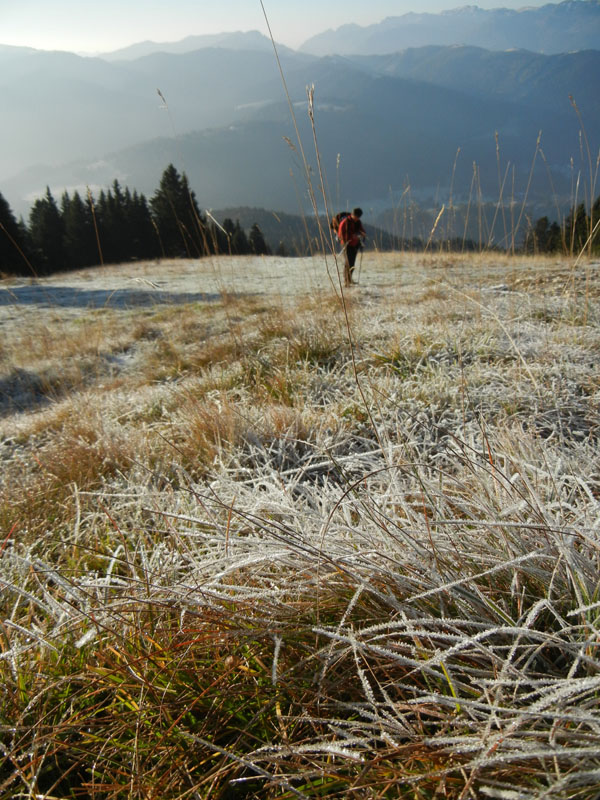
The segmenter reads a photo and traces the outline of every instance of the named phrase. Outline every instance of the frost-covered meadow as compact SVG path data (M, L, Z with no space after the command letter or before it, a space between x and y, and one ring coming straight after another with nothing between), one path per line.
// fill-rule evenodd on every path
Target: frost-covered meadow
M342 293L335 259L220 258L107 267L35 280L0 281L0 458L2 465L0 557L0 798L230 798L257 797L432 798L597 798L600 791L600 461L598 456L600 386L599 261L373 252L364 254L358 285Z

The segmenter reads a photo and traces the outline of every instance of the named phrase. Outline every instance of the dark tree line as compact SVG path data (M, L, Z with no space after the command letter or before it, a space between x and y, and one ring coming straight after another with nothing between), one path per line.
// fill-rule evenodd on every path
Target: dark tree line
M76 191L71 195L66 191L57 203L48 187L44 196L34 202L27 222L17 221L7 202L0 193L0 272L6 274L39 275L102 264L159 258L195 258L217 253L246 254L261 254L270 252L258 226L254 225L247 236L238 223L226 218L222 226L202 215L185 173L180 174L171 163L163 172L158 189L148 201L144 195L120 186L117 180L95 199L89 191L84 198Z
M546 253L561 252L569 254L578 254L585 249L590 252L600 252L600 195L594 203L589 215L583 202L572 208L561 225L545 216L538 219L529 229L525 237L524 250L529 253Z

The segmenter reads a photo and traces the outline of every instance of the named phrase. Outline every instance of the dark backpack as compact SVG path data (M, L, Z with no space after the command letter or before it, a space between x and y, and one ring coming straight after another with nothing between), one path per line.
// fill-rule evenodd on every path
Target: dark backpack
M335 214L331 221L331 227L337 237L340 224L344 218L350 216L350 212L342 211Z

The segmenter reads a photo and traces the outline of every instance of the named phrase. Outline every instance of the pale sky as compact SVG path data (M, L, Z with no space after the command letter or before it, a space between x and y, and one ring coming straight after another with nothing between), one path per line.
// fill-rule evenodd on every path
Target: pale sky
M0 0L0 44L26 46L42 49L69 50L75 52L106 52L145 40L164 42L177 41L187 36L237 31L258 30L266 34L267 28L260 0ZM329 28L337 28L348 22L364 25L376 23L388 16L398 16L410 12L437 12L456 8L469 4L488 9L497 7L518 8L545 5L549 0L473 2L454 0L353 0L263 0L275 41L296 48L308 38Z

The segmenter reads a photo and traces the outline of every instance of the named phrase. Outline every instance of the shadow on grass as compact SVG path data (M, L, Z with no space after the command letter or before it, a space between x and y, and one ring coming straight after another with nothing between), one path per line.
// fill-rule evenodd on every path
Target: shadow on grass
M122 309L160 305L181 305L197 302L215 302L222 299L221 293L173 293L157 290L123 289L83 289L66 286L53 286L34 285L0 289L0 306L21 305L30 305L51 307L102 308Z

